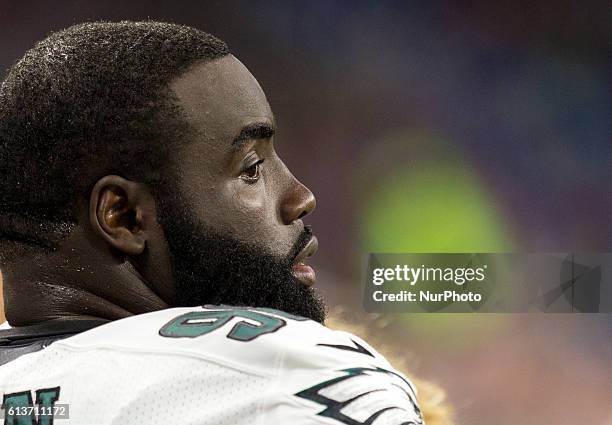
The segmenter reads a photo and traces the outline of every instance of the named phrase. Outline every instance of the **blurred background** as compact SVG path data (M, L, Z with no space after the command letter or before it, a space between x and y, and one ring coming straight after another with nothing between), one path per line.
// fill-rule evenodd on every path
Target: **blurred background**
M363 255L369 252L451 252L612 251L612 9L609 2L541 0L508 2L392 1L139 1L113 2L96 0L23 2L0 0L0 69L5 70L48 32L87 20L154 19L188 24L220 36L255 75L267 94L278 121L277 149L291 170L317 194L318 208L310 219L321 245L313 264L318 267L319 287L333 308L342 309L366 326L371 317L363 314L360 297L360 268ZM383 339L411 362L412 373L445 387L460 425L612 424L612 315L405 314L387 316Z

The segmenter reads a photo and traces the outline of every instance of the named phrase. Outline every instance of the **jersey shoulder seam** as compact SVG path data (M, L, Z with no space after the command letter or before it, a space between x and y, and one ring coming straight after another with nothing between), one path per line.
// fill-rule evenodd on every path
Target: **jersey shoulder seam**
M147 349L108 344L102 345L92 345L85 347L72 345L68 340L63 341L58 341L49 346L47 350L55 348L62 349L73 352L82 352L102 350L117 352L121 352L133 354L156 354L170 356L188 357L213 363L217 365L243 373L269 379L276 379L278 374L267 373L261 370L254 369L239 363L229 361L225 359L213 356L192 350L176 349L169 350L157 349Z

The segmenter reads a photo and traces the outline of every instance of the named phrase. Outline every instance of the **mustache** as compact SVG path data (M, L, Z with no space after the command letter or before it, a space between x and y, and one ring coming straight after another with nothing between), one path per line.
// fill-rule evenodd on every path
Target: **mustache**
M306 225L300 235L296 241L293 245L287 258L287 263L292 264L294 260L297 256L306 246L310 241L312 239L313 235L312 229L310 225Z

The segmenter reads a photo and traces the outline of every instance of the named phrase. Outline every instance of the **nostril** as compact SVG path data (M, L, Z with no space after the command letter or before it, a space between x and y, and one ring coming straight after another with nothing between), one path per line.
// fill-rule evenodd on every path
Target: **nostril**
M298 219L300 219L307 215L309 213L305 210L303 211L302 211L300 215L299 214Z

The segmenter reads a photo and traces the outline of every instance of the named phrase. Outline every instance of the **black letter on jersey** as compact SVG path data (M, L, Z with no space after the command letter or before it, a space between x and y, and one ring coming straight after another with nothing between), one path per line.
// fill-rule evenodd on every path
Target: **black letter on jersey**
M31 391L17 392L19 393L4 394L2 407L5 411L5 418L4 425L53 425L53 406L59 397L60 387L42 389L36 391L36 404L45 412L51 412L51 415L42 415L37 419L33 411L30 416L9 414L10 409L29 408L33 407Z

